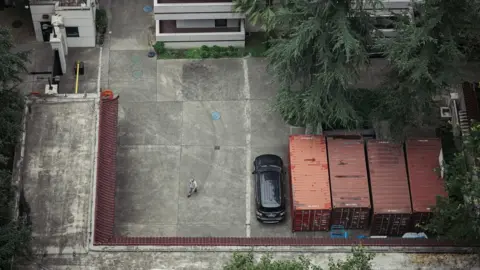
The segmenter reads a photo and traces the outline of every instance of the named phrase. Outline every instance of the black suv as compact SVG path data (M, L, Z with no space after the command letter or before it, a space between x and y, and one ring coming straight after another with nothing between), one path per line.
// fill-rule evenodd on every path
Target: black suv
M278 223L284 219L286 207L285 204L285 191L284 186L285 172L283 168L283 162L281 158L275 155L267 154L256 157L254 162L255 188L256 212L256 216L259 221L265 223Z

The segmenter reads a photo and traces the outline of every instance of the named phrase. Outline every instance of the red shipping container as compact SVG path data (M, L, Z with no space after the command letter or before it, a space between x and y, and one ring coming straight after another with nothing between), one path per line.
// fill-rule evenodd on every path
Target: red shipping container
M289 137L290 174L290 178L292 214L292 231L328 231L330 226L331 204L327 154L326 143L324 136L294 135Z
M403 145L391 142L375 140L369 140L367 143L367 153L369 168L373 211L371 227L371 235L400 236L409 231L412 210L407 175Z
M332 225L341 225L348 229L368 229L371 208L370 195L367 170L366 165L365 148L363 139L349 139L327 138L328 159L332 199Z
M412 217L412 230L416 231L420 231L419 224L425 224L431 216L432 206L436 205L436 196L448 196L445 188L445 184L438 172L434 171L440 167L439 157L442 149L441 140L437 138L431 138L429 139L411 139L406 142L406 151L410 188L413 212Z

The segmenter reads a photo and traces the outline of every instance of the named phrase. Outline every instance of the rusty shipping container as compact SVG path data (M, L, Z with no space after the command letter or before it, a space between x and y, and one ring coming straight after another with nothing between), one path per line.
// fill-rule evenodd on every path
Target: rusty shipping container
M370 195L367 170L366 165L365 148L363 139L349 139L327 138L328 157L332 202L332 214L331 225L342 225L348 229L368 229L371 208Z
M326 143L324 136L292 135L289 139L290 177L291 197L292 231L325 231L329 230L331 213L331 203L329 179Z
M420 231L419 224L425 224L431 216L431 207L435 205L437 196L448 196L445 188L445 184L439 173L434 170L440 167L439 159L442 149L441 140L437 138L431 138L427 139L415 139L407 140L406 145L406 152L408 172L413 212L412 217L412 231Z
M409 231L412 211L405 158L402 144L395 143L377 140L369 140L367 143L367 153L369 169L372 201L373 210L371 226L371 235L400 236Z

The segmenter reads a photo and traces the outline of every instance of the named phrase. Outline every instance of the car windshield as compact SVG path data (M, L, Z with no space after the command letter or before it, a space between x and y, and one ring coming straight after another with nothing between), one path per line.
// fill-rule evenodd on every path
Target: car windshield
M265 208L276 208L281 206L281 199L280 190L281 186L280 181L280 172L274 171L265 171L260 173L261 205Z

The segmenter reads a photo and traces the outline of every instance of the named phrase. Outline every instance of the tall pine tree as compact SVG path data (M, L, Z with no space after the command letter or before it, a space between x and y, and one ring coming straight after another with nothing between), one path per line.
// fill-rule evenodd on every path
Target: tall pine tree
M383 40L379 45L384 52L389 63L389 73L382 90L381 106L377 111L379 118L389 121L392 138L401 140L405 138L409 127L421 127L427 124L432 112L436 113L438 108L433 99L434 96L447 93L452 85L459 84L459 72L464 64L466 48L461 46L461 41L472 35L472 19L479 16L473 12L479 8L470 0L428 0L414 6L415 15L409 20L399 22L396 27L397 35L393 38Z
M358 79L360 70L369 64L367 48L372 45L373 21L370 15L364 8L365 4L372 8L380 7L380 2L375 0L362 1L338 0L323 0L311 1L305 0L281 2L278 6L272 6L257 4L256 9L248 7L246 3L253 0L237 0L237 9L246 12L248 18L254 17L265 24L267 29L274 31L276 38L271 41L271 46L266 54L269 61L269 70L274 75L280 86L275 105L276 110L280 113L287 122L293 125L306 125L314 127L329 127L340 126L346 128L356 128L362 120L352 103L354 93L351 88Z

